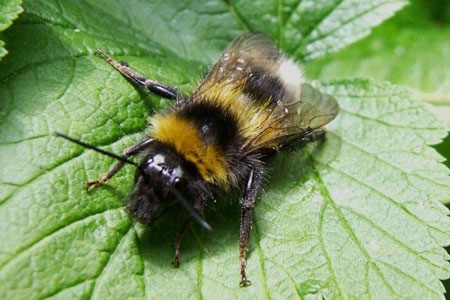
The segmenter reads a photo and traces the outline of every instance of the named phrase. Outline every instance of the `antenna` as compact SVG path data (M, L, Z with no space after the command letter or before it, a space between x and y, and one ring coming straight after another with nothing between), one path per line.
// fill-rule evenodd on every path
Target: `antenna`
M197 212L196 213L192 207L183 196L176 188L172 187L170 187L172 191L175 194L176 198L196 221L204 228L208 231L212 231L212 227L203 219L199 216Z
M135 166L139 168L138 164L121 156L118 155L99 148L90 144L81 141L66 135L58 132L54 132L55 137L61 137L72 142L84 147L95 151L105 155L116 159L125 163L127 163Z
M138 168L144 177L146 177L146 174L140 168L138 164L134 162L116 154L107 151L81 141L66 135L58 132L54 132L55 137L61 137L72 142L84 147L95 151L105 155L116 159L125 163L133 165ZM176 200L182 204L182 205L195 220L204 228L208 231L212 231L212 227L204 220L198 215L187 201L183 196L175 187L169 186L169 187L176 197Z

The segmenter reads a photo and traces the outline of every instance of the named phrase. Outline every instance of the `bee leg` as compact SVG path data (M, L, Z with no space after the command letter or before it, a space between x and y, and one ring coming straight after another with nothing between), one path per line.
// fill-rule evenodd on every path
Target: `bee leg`
M185 219L185 220L182 226L177 234L175 241L175 254L172 263L175 267L178 267L180 263L180 247L181 239L184 233L193 219L192 214ZM208 196L207 191L201 191L197 190L196 193L197 197L195 198L197 199L195 204L193 208L196 213L201 214L206 203L208 199Z
M306 142L315 141L321 141L325 137L325 133L326 133L325 129L320 128L313 131L303 137L302 140Z
M85 185L87 189L98 186L104 183L111 178L125 165L125 161L118 161L103 177L99 179L94 181L88 182ZM154 139L150 137L146 137L146 138L134 145L124 150L122 156L123 158L127 158L131 156L135 155L143 151Z
M179 101L183 100L183 96L177 91L173 88L161 83L146 78L139 73L131 69L127 63L122 61L118 62L112 59L101 49L97 49L96 53L100 54L106 61L123 75L131 80L141 87L146 88L151 92L157 95L167 99Z
M258 196L261 190L264 171L263 167L257 167L251 171L248 179L247 184L241 204L242 205L241 209L240 232L239 242L240 264L241 281L240 284L241 287L249 286L252 283L248 280L246 272L246 262L248 249L248 245L250 240L251 229L252 225L253 209L256 202Z
M176 267L178 267L180 263L180 247L181 239L182 237L189 225L192 220L192 216L188 216L185 220L182 226L178 232L175 241L175 253L172 261L172 265L173 265Z

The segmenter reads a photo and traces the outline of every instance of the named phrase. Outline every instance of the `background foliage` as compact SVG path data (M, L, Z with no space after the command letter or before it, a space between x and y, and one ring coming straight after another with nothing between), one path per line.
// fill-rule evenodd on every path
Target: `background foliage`
M450 124L450 75L448 65L450 53L450 0L435 0L431 1L419 0L413 0L410 5L401 11L394 17L375 29L373 33L368 37L338 53L312 62L305 65L306 71L310 78L325 80L339 78L368 77L380 80L385 80L412 88L414 96L433 105L431 110L445 123ZM450 137L447 137L444 142L436 147L446 159L445 164L450 167Z

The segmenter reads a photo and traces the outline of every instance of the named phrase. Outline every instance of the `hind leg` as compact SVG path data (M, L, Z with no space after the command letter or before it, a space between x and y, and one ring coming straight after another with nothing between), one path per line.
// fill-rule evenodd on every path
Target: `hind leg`
M248 280L246 270L248 246L250 241L250 237L252 225L253 211L258 196L261 190L262 186L262 182L264 171L263 167L257 167L251 171L247 183L246 189L242 200L240 228L239 235L239 247L240 259L241 279L240 286L243 287L247 286L251 284L250 280Z

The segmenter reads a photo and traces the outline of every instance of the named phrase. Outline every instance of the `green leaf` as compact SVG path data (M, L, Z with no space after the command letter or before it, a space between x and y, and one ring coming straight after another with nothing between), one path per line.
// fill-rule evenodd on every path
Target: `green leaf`
M324 85L323 89L339 98L342 110L338 120L330 126L325 144L296 156L295 162L289 157L277 166L278 176L271 184L272 189L266 194L258 211L261 225L259 231L266 234L262 247L269 262L275 257L275 266L297 266L301 271L285 270L301 288L304 284L325 287L323 293L327 299L436 299L441 298L442 285L436 281L431 283L432 274L448 277L448 265L442 260L440 264L436 258L448 256L442 248L436 247L424 249L424 245L448 243L446 208L436 200L448 198L449 190L448 170L437 162L442 159L425 144L437 142L445 133L434 120L433 115L425 111L423 106L410 99L406 90L384 84L358 80L336 82ZM282 181L283 175L292 178L291 186ZM428 241L418 242L425 230ZM264 206L271 208L264 212ZM305 166L299 171L298 165Z
M4 30L10 26L13 20L17 18L18 16L23 10L21 6L22 2L21 0L0 0L0 32ZM5 45L4 41L0 40L0 59L8 53L4 47Z
M450 46L450 23L441 25L437 24L423 13L429 3L421 5L416 0L413 5L407 8L398 15L374 30L372 35L340 52L322 59L309 63L305 66L308 75L314 78L325 80L354 77L369 77L380 80L387 80L398 84L405 85L423 93L422 97L431 102L445 102L450 103L450 75L448 71Z
M450 10L450 0L435 0L431 1L413 0L411 4L392 19L375 29L371 36L331 56L308 63L305 67L307 75L313 78L323 80L331 80L341 78L368 77L380 80L385 80L410 87L413 91L415 97L433 104L432 110L450 129L450 74L448 66L450 65L450 43L450 20L446 16L445 12ZM450 167L450 137L436 148L447 158L446 164Z
M247 30L263 30L276 39L284 49L298 59L307 60L316 58L336 51L352 43L369 34L372 27L377 25L403 7L408 2L403 0L392 1L378 0L361 1L357 2L350 0L341 0L321 1L305 0L267 1L263 0L253 1L238 0L234 1L225 0L230 6L231 12Z
M127 167L103 187L87 192L82 185L104 174L112 163L111 159L49 135L57 130L118 153L146 134L146 117L165 103L137 89L93 53L99 47L154 79L177 85L188 92L227 43L246 27L274 34L272 23L259 21L264 16L278 16L278 12L301 13L320 38L301 45L288 38L288 25L281 41L283 47L300 58L312 58L342 47L394 12L403 2L365 1L369 6L351 1L337 3L309 1L281 5L282 10L270 10L265 3L243 3L212 1L175 1L165 2L135 1L131 4L120 1L55 1L26 1L24 15L3 34L11 50L0 66L0 240L0 299L94 299L225 298L378 299L442 299L443 287L438 279L450 276L448 256L441 246L450 244L450 224L446 208L439 203L450 195L448 171L441 163L442 158L428 145L438 143L446 133L439 121L402 88L363 80L322 83L318 88L336 96L342 108L340 115L330 126L325 141L311 144L298 152L281 155L273 164L272 178L257 208L248 266L253 285L244 289L238 287L238 240L239 209L236 196L231 204L212 206L204 216L215 229L210 235L193 225L182 242L182 264L178 270L170 266L174 237L184 217L179 211L172 212L155 226L146 228L132 222L124 209L133 181L133 167ZM330 39L338 39L337 46L331 46Z

